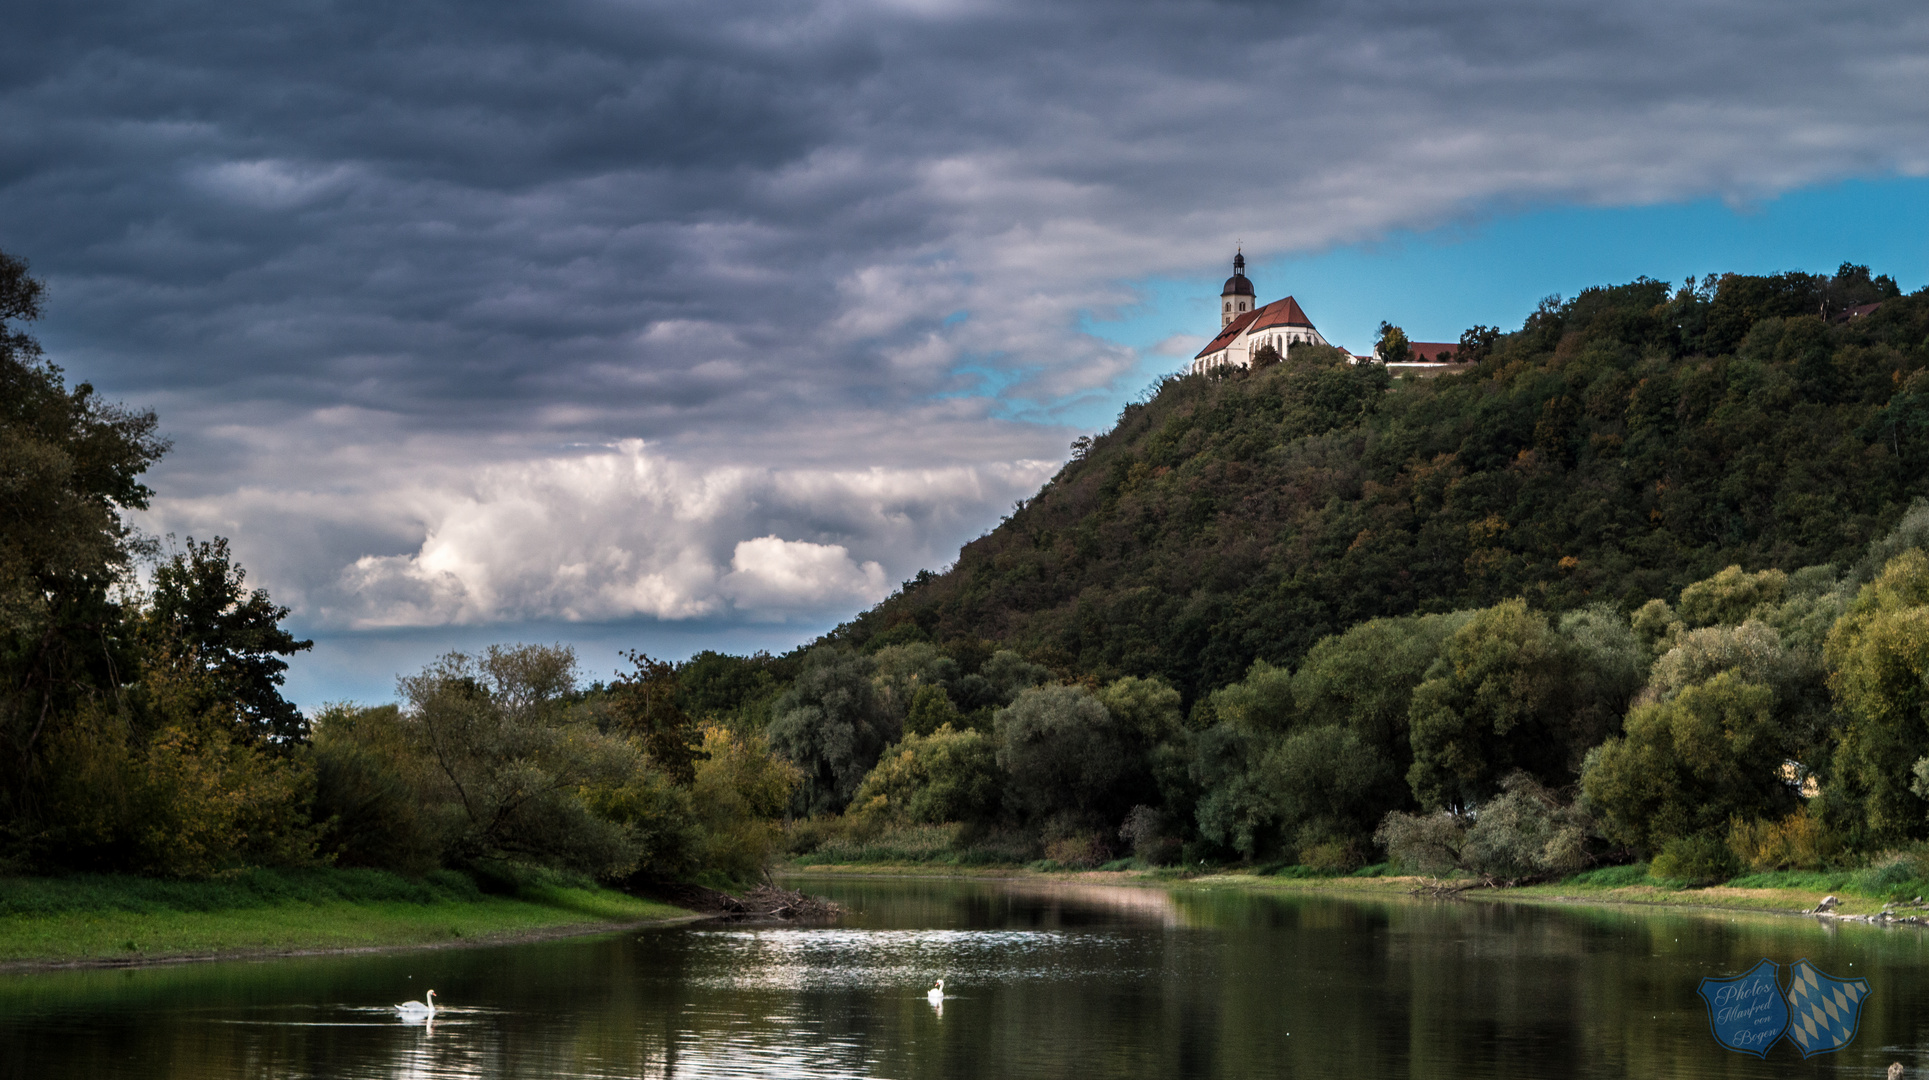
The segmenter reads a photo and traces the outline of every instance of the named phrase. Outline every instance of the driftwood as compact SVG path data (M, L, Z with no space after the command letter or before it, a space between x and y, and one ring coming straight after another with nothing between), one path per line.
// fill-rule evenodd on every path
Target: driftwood
M1469 880L1423 879L1411 891L1412 895L1434 898L1453 898L1473 889L1501 887L1492 877Z

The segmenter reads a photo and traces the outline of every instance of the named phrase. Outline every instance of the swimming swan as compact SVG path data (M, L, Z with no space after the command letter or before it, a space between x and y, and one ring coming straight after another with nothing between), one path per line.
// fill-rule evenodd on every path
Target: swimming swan
M435 992L431 989L426 993L427 1005L420 1001L411 1001L393 1006L396 1011L405 1017L433 1018L437 1010L434 1002Z
M936 982L934 987L927 991L927 999L932 1005L936 1006L942 1001L943 997L944 980L940 978Z

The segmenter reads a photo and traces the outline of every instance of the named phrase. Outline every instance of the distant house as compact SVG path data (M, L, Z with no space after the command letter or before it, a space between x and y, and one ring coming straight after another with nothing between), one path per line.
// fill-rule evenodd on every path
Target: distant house
M1832 321L1843 323L1869 315L1878 309L1881 305L1881 301L1852 306L1836 314Z
M1233 265L1234 272L1222 290L1222 330L1195 357L1188 368L1188 373L1197 374L1221 366L1250 367L1255 353L1269 345L1285 358L1296 345L1328 345L1293 297L1289 296L1260 307L1255 307L1255 293L1250 281L1245 275L1243 254L1236 254Z
M1438 342L1410 342L1408 362L1427 363L1446 363L1457 362L1458 343Z

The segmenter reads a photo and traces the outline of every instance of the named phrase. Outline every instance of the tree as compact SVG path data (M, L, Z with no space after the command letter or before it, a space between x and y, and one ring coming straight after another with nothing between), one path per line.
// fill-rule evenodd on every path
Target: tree
M1791 753L1789 732L1777 721L1773 688L1746 680L1736 671L1725 671L1706 682L1687 687L1671 699L1638 706L1626 718L1624 735L1610 739L1590 754L1581 779L1586 803L1600 815L1609 838L1652 854L1677 837L1726 835L1731 819L1754 820L1782 816L1793 810L1797 799L1781 768Z
M1406 333L1399 327L1384 321L1380 325L1375 350L1376 355L1383 363L1408 362L1411 358L1411 347Z
M794 807L804 813L838 812L848 805L860 783L901 731L901 724L880 701L872 680L874 665L869 657L821 645L808 654L803 672L777 702L768 734L773 750L799 767L804 778L796 793Z
M632 672L621 674L609 689L609 707L615 727L638 740L647 754L673 781L686 787L695 781L697 762L702 754L697 744L701 736L694 721L679 706L681 688L676 665L651 658L638 650L624 654L632 666Z
M430 812L444 819L450 860L509 859L563 867L608 878L626 877L640 866L643 846L626 808L637 801L636 786L650 787L650 772L642 752L627 740L599 732L591 718L570 705L576 686L575 657L567 646L492 646L480 656L450 653L415 675L399 679L413 750L428 762Z
M702 865L705 871L739 882L753 880L765 871L782 835L773 820L783 814L801 777L795 766L772 755L762 735L739 736L718 724L703 728L702 756L696 765L691 798L702 830Z
M1452 634L1428 678L1414 690L1409 712L1414 760L1407 777L1416 797L1429 808L1465 809L1476 805L1497 790L1500 778L1519 768L1541 778L1559 777L1571 751L1558 722L1564 713L1568 651L1542 615L1528 610L1524 602L1515 599L1480 612Z
M1829 633L1825 653L1829 669L1828 682L1844 720L1828 785L1828 800L1852 835L1866 846L1896 843L1929 834L1929 816L1921 795L1911 790L1915 764L1929 751L1929 554L1911 548L1890 559L1878 577L1860 590L1850 609Z
M185 547L155 569L152 595L145 619L148 638L157 646L164 641L189 651L208 674L208 691L234 711L236 724L249 737L273 744L305 741L309 726L299 710L280 695L288 664L280 658L313 648L313 640L298 640L279 625L290 609L274 604L265 590L246 590L244 570L232 562L225 537L198 544L189 536Z
M1477 324L1462 333L1459 342L1459 346L1454 355L1455 362L1471 364L1482 362L1492 355L1496 344L1501 336L1501 332L1496 328Z
M887 752L856 792L852 804L868 814L877 812L908 821L934 824L956 822L979 823L991 821L998 813L1005 779L996 761L996 743L988 734L970 729L960 730L946 724L927 734L911 733Z
M45 782L44 739L97 694L112 695L140 666L126 613L112 591L124 578L132 555L148 546L120 515L147 506L150 493L138 478L168 447L155 433L156 417L103 402L86 382L67 389L59 368L43 361L38 343L17 324L38 318L44 289L22 261L0 251L0 800L0 835L35 833Z
M1026 819L1041 823L1054 818L1085 827L1119 819L1125 807L1116 807L1119 785L1129 766L1126 747L1112 715L1097 698L1081 686L1051 685L1027 689L996 715L997 764L1009 775L1005 797Z

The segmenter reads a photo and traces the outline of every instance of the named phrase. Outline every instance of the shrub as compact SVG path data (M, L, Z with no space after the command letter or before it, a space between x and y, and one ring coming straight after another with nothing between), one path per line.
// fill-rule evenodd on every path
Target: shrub
M1144 864L1150 866L1168 865L1181 859L1181 840L1174 832L1165 814L1150 806L1138 805L1128 814L1119 831L1120 839L1131 845L1135 857Z
M1822 868L1841 853L1840 839L1826 830L1805 806L1780 821L1746 820L1738 817L1732 820L1728 840L1729 846L1751 870L1813 870Z
M1319 873L1336 875L1347 874L1363 865L1365 860L1357 845L1350 841L1339 841L1335 840L1313 845L1300 851L1300 860L1303 865Z
M1467 822L1463 817L1444 811L1424 815L1396 812L1388 813L1374 835L1374 841L1388 851L1390 862L1405 871L1437 876L1446 874L1458 867L1461 852L1466 840Z
M1709 836L1697 834L1671 839L1653 861L1650 872L1653 877L1696 885L1711 885L1726 881L1738 875L1740 871L1739 860L1726 844Z
M1474 824L1467 831L1460 859L1462 867L1481 874L1511 880L1573 873L1591 861L1588 849L1594 823L1578 808L1561 803L1550 791L1523 773L1514 773L1503 781L1503 794L1480 807Z
M1047 860L1062 867L1078 869L1093 869L1110 860L1113 855L1098 834L1087 834L1068 837L1048 843L1045 850Z

